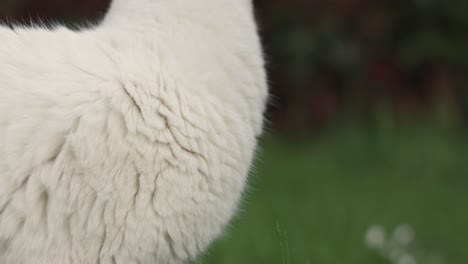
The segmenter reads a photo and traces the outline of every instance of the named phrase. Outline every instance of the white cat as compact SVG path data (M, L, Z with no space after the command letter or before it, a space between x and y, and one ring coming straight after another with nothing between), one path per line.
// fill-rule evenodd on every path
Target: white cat
M123 264L186 263L192 261L218 237L235 212L253 159L257 136L261 134L267 90L264 62L253 16L251 0L115 0L100 27L77 32L62 27L54 29L0 27L0 264Z

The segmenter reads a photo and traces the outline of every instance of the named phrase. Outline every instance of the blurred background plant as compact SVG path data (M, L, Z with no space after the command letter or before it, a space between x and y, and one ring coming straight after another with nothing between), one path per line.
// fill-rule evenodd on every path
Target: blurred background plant
M252 174L250 189L238 218L227 233L199 263L252 263L340 263L396 263L401 264L426 263L466 263L468 259L468 210L465 203L468 199L468 139L466 132L468 122L468 0L259 0L255 3L266 50L272 93L268 132L262 140L261 158ZM1 0L0 13L3 21L10 24L53 23L63 22L69 25L83 24L87 21L97 21L105 13L109 0ZM385 232L396 226L394 233L419 234L396 252L388 251L395 239ZM368 238L380 238L380 248ZM398 226L402 221L410 224Z
M391 234L387 234L386 229L380 225L373 225L367 230L365 242L368 248L377 252L382 257L386 259L393 264L415 264L419 263L430 264L444 264L445 262L443 257L436 253L428 252L419 246L416 239L414 231L411 225L407 224L399 224Z

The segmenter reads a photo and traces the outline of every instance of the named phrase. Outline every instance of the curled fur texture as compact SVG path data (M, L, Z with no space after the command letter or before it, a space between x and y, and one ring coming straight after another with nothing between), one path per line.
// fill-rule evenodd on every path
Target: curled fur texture
M257 137L261 132L267 89L264 67L250 0L115 0L101 26L77 32L61 27L53 29L0 27L0 264L144 264L187 263L194 259L218 236L235 213L255 151Z

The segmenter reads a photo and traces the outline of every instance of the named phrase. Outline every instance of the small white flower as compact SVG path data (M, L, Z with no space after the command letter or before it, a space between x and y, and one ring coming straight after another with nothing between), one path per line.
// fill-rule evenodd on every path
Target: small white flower
M412 256L408 254L405 254L401 256L396 263L397 264L417 264L417 263L416 259Z
M413 242L414 238L415 237L413 228L408 224L399 224L401 225L397 226L393 234L393 238L395 242L402 246L406 247L407 246Z
M387 251L388 255L387 258L393 262L398 263L400 262L398 262L400 259L405 253L402 249L398 248L393 248Z
M367 246L371 249L383 249L386 243L386 232L384 227L380 225L373 225L367 230L365 240Z

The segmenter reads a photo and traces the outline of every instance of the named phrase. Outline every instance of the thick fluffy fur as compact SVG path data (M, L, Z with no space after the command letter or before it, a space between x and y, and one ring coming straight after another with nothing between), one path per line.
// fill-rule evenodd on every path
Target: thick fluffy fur
M263 61L249 0L115 0L101 26L77 33L64 28L53 29L14 29L0 26L0 264L125 264L186 263L192 260L218 236L235 212L253 158L257 136L261 133L263 114L267 93Z

